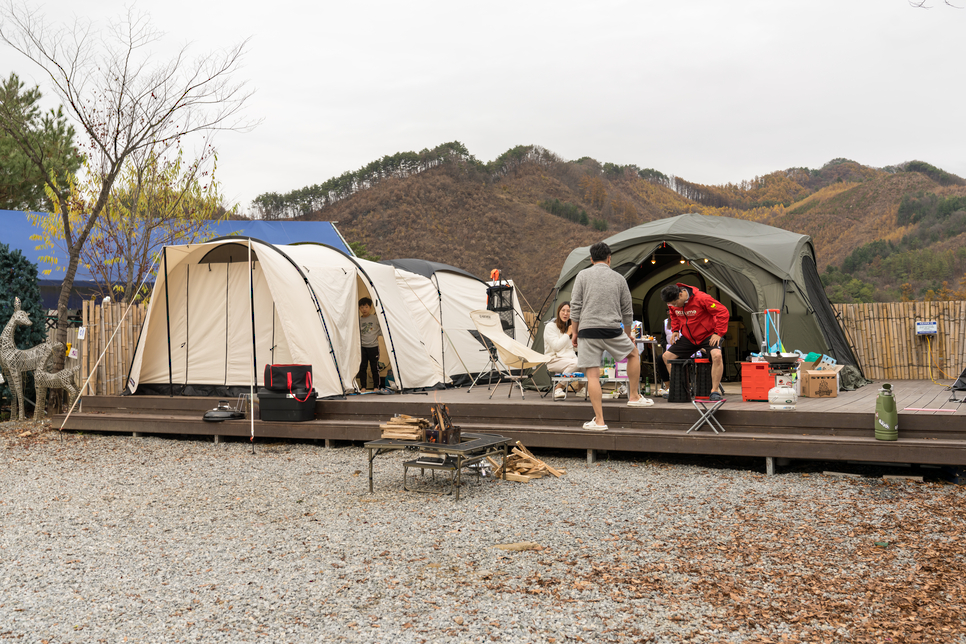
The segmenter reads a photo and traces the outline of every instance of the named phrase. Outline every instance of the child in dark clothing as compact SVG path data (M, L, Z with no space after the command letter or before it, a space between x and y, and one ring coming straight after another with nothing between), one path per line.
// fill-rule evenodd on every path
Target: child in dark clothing
M359 300L360 322L360 329L362 356L359 371L357 375L360 390L365 391L366 387L366 371L368 366L371 372L374 390L379 390L381 386L378 363L379 351L378 339L382 334L378 319L375 313L372 299L365 297Z

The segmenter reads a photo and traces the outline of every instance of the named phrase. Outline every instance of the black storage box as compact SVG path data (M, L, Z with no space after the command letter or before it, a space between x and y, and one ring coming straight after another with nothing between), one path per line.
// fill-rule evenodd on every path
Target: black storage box
M309 394L304 390L298 391L294 394L275 392L260 387L258 394L258 399L260 411L260 420L267 421L279 421L294 422L314 420L317 394L313 389Z

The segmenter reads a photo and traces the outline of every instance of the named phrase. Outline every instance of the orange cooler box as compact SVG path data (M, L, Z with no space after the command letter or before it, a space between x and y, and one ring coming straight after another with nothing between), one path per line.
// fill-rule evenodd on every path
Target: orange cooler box
M775 386L775 377L769 371L769 363L765 362L741 362L742 401L768 401L768 391Z

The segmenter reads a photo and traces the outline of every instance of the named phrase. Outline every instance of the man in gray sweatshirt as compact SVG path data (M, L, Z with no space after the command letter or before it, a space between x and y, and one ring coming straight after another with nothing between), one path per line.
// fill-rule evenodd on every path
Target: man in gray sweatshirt
M625 279L610 268L611 250L605 242L599 242L590 247L592 266L580 272L576 277L571 297L571 337L578 354L578 370L587 374L588 390L596 417L583 425L584 429L602 431L608 429L603 416L600 365L605 350L618 361L627 358L627 371L629 390L629 407L645 407L653 405L653 401L640 396L640 358L632 336L632 302L630 292Z

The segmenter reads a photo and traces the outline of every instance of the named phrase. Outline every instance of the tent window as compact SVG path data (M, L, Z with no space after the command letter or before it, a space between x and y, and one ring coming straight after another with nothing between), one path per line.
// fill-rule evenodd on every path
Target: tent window
M218 246L205 254L199 263L247 263L249 256L249 248L247 244L231 243L227 243ZM257 255L253 248L251 252L252 261L257 261Z

